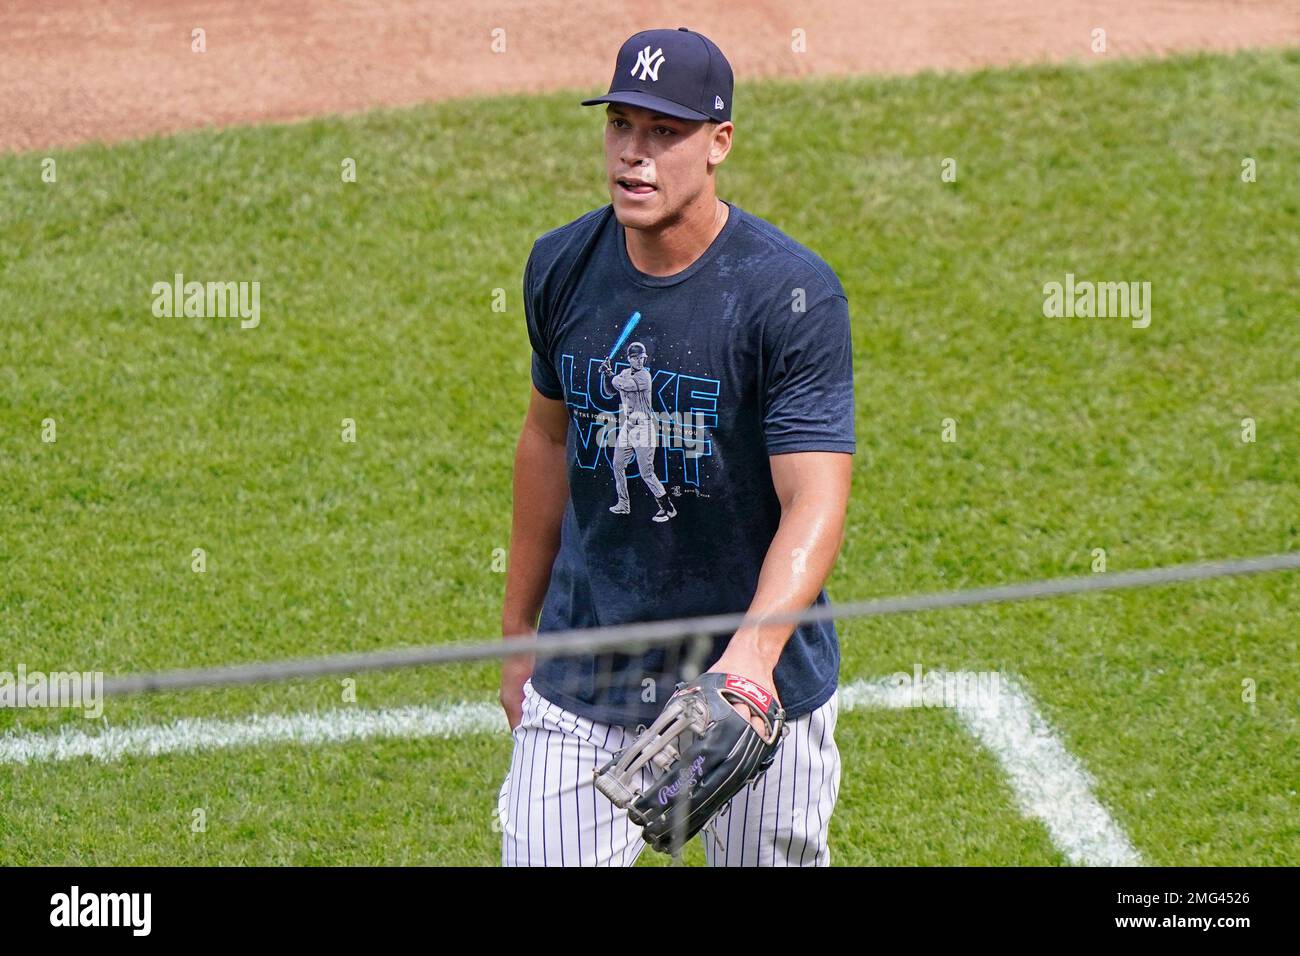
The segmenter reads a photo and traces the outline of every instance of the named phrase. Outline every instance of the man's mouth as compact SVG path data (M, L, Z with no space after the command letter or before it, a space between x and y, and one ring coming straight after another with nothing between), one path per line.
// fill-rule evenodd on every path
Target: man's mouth
M656 191L657 187L655 185L634 177L621 177L616 180L620 188L626 193L633 195L648 195Z

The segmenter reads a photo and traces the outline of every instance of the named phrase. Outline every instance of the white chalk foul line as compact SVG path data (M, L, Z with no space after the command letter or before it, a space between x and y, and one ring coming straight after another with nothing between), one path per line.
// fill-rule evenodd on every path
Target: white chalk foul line
M236 720L186 718L168 724L109 727L92 733L64 727L58 733L10 732L0 737L0 764L60 761L88 757L101 761L115 761L126 757L147 756L292 743L311 745L381 738L457 737L506 729L501 707L484 703L462 704L445 707L411 706L373 710L359 709L277 715L256 715Z
M126 758L293 743L310 745L380 738L449 738L506 731L498 704L462 703L444 707L412 706L374 710L350 709L280 715L256 715L235 720L188 718L166 724L110 727L91 733L66 727L55 733L9 731L0 737L0 764L24 764L87 758L107 762ZM1055 845L1076 865L1140 865L1141 859L1125 834L1093 794L1091 777L1042 717L1027 692L1013 679L1003 676L994 685L997 700L960 698L954 709L963 726L992 753L1006 774L1021 812L1043 823ZM919 704L913 688L887 678L855 681L841 686L841 708L846 711L861 708L907 709ZM976 676L956 673L959 680Z
M959 672L949 675L957 685L992 690L994 695L956 695L955 711L962 725L995 757L1005 773L1022 814L1043 823L1052 840L1073 864L1096 866L1141 866L1141 858L1120 826L1093 794L1091 775L1063 743L1038 710L1032 698L1013 677L997 673L991 687L983 675ZM843 708L861 706L897 709L916 707L919 702L914 683L887 679L872 682L858 681L842 688Z

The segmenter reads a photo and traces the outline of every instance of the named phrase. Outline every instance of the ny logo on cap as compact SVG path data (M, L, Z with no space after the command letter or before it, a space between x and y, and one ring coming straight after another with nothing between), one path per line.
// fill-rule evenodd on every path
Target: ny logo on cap
M722 110L724 107L724 103L721 97L715 94L714 107L715 110Z
M634 76L640 68L639 80L645 81L648 75L652 81L657 82L659 68L663 63L665 59L662 53L662 49L656 49L652 55L649 44L644 49L638 52L637 60L630 72Z

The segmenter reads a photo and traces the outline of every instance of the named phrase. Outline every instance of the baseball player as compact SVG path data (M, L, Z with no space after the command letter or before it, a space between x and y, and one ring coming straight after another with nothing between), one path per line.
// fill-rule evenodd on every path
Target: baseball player
M779 627L764 617L829 603L823 587L842 544L855 441L852 354L847 298L835 273L820 257L762 219L717 196L715 179L733 144L731 65L713 41L684 27L640 32L621 45L608 94L582 104L603 106L606 182L611 202L537 238L524 269L524 302L532 354L530 403L516 451L511 551L503 610L503 634L516 635L721 613L750 612L741 630L713 637L702 662L674 650L540 658L512 654L503 664L500 699L513 734L512 760L498 797L505 865L631 865L645 846L639 825L593 785L593 777L664 710L688 667L726 674L727 685L771 689L785 711L784 736L763 772L699 830L709 865L827 865L829 822L840 786L840 759L835 743L839 646L833 621ZM603 381L634 324L636 342L628 347L628 369L613 376L623 416L620 440L612 449L594 438L594 412L612 415ZM691 453L669 441L643 441L640 420L693 421ZM635 537L627 535L623 507L636 511L647 492L666 518ZM634 454L645 484L628 488L623 470ZM609 508L605 465L614 469L619 503ZM736 703L734 707L758 729L762 722ZM646 353L654 357L653 377L643 366ZM663 485L683 490L668 502Z
M599 367L603 375L611 376L611 385L620 395L620 410L616 449L612 464L618 501L609 510L616 514L630 514L631 510L625 469L634 454L640 473L648 489L660 506L652 521L665 522L678 514L654 471L653 451L657 444L655 418L651 403L651 375L645 368L647 357L645 345L635 341L627 348L627 360L630 367L614 375L608 359Z

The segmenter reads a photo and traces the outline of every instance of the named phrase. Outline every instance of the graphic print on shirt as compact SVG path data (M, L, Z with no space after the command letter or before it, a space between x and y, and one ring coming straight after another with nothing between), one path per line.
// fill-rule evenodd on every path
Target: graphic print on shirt
M635 311L606 359L586 359L586 381L579 381L580 360L567 353L561 356L561 372L568 386L565 390L575 426L577 464L594 470L606 463L612 472L615 502L608 511L621 516L636 512L628 481L628 466L635 458L637 473L658 509L651 519L662 524L679 514L671 498L682 494L681 485L700 496L701 477L700 460L712 455L709 427L716 426L720 381L649 367L651 357L644 342L634 341L627 346L623 361L613 364L614 356L641 318ZM673 485L672 496L665 488L665 482Z
M631 458L635 455L642 480L660 508L652 520L658 522L667 521L678 513L655 473L654 450L657 446L655 423L651 406L651 375L644 367L647 360L645 345L634 341L627 349L628 368L614 375L608 359L601 366L602 382L605 375L610 377L612 387L619 393L620 405L615 450L612 463L617 502L609 510L616 514L631 514L626 469Z

